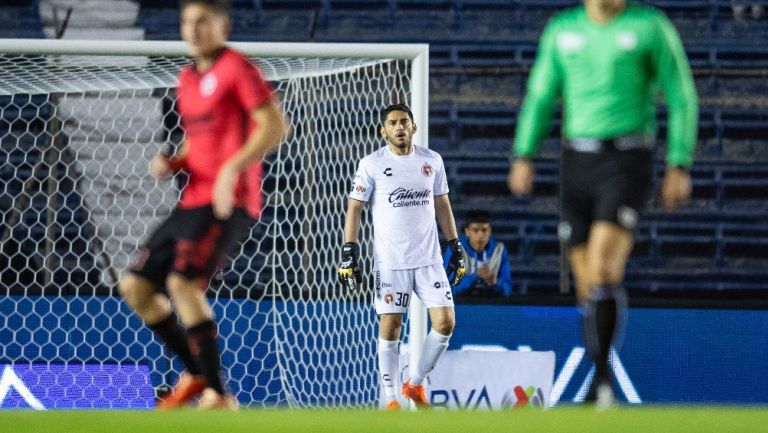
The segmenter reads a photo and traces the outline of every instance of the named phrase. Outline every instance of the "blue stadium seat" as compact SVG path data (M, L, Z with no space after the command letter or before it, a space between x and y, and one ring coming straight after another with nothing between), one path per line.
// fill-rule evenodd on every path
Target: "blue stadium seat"
M315 9L328 8L328 0L254 0L254 4L257 9L263 9L298 10Z
M716 48L714 61L712 62L722 68L766 68L768 65L768 48L762 45L752 46L746 46L741 43L733 43L733 44Z
M42 25L37 10L34 6L34 2L27 0L10 0L3 2L3 8L0 8L0 21L3 25L0 29L0 38L43 38Z
M467 11L479 9L480 10L491 10L495 12L506 10L514 10L519 8L519 2L507 0L455 0L454 5L455 8L462 11Z
M646 0L645 3L663 10L670 14L678 13L678 12L687 14L698 13L710 14L712 11L716 10L718 1L708 0Z
M328 5L329 10L363 11L367 12L388 10L386 11L394 11L396 8L396 0L326 0Z
M425 10L430 11L444 9L451 9L455 7L455 0L391 0L396 9L413 10Z

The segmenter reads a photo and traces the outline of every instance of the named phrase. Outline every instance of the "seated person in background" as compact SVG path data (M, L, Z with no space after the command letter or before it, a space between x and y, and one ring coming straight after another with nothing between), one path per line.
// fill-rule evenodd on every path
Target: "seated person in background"
M488 212L476 210L468 212L465 219L464 234L460 237L460 241L464 248L466 272L462 281L457 285L452 287L453 295L490 296L510 296L512 292L512 280L507 249L502 242L497 241L491 237L492 229ZM448 264L452 254L451 250L447 249L444 256L444 265Z

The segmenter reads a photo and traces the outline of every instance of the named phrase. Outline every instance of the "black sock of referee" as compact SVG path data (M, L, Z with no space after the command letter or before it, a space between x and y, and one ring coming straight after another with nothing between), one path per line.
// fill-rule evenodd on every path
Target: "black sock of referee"
M595 365L595 383L611 381L611 372L609 364L610 349L616 334L617 325L626 305L626 296L621 288L598 287L592 290L592 296L584 307L583 324L584 337L589 355Z
M165 318L154 324L147 326L165 343L168 348L180 358L186 369L191 375L200 375L201 371L190 350L187 339L187 335L179 325L175 314L171 313Z
M217 326L211 319L192 327L188 328L189 344L192 354L196 356L197 362L207 382L207 386L212 388L220 394L225 394L224 388L220 374L220 357L217 345Z
M595 365L595 377L603 381L610 381L611 375L609 364L609 360L610 348L616 324L616 303L613 298L597 301L595 308L595 318L599 348L596 359L594 359Z

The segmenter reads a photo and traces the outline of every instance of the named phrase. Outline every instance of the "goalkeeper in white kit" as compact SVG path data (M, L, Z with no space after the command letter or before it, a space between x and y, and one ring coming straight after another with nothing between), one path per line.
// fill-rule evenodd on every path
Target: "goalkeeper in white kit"
M342 261L338 274L343 283L351 287L360 283L362 279L359 263L359 247L357 243L362 211L366 202L371 202L374 236L374 255L375 307L380 323L378 354L380 377L384 388L387 410L400 409L396 396L396 380L399 376L398 343L404 314L414 292L428 308L432 327L425 341L416 374L402 385L402 394L421 408L429 405L423 385L425 377L435 366L447 348L455 323L454 307L449 279L454 286L460 281L465 271L463 250L460 243L449 199L445 170L441 156L434 151L412 144L412 138L416 130L411 110L406 105L396 104L383 109L380 132L387 144L361 160L350 191L344 230ZM443 269L437 229L438 223L453 253L447 269Z

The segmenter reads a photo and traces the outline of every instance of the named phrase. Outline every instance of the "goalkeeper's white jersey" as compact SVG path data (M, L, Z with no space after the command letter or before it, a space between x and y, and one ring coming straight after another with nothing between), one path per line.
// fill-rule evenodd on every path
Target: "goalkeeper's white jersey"
M371 203L374 231L374 258L380 268L396 270L417 268L442 262L438 238L434 197L449 193L443 161L439 153L414 145L412 154L401 156L393 154L387 145L360 160L349 198Z

